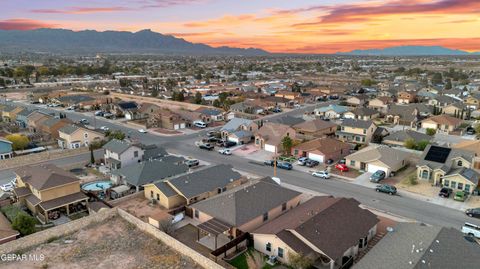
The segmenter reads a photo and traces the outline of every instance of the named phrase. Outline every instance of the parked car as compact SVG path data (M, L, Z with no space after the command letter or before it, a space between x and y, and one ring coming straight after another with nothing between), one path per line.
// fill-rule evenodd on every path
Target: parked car
M111 113L107 113L109 112L103 114L104 119L105 118L112 118L115 116Z
M451 188L443 187L440 191L438 195L441 197L446 198L450 197L451 193L452 195L453 190Z
M463 202L466 200L468 195L463 191L458 191L455 193L454 200L458 201Z
M330 178L330 176L328 172L326 171L316 171L312 173L312 177L313 176L321 178L326 179Z
M277 113L283 112L282 111L282 109L278 107L274 107L276 108L272 109L272 112Z
M385 184L381 184L383 185L377 185L375 189L377 192L381 192L390 194L391 195L395 195L397 192L397 188L391 185Z
M331 165L335 162L334 161L333 159L329 159L325 161L325 164L327 165Z
M466 215L468 215L470 217L480 218L480 208L470 208L465 211Z
M221 141L221 140L215 137L207 137L203 139L204 142L215 143Z
M287 162L279 162L278 164L277 162L277 167L281 169L290 170L292 170L293 167L292 164L291 164Z
M80 125L81 124L88 125L89 123L90 122L86 119L83 119L79 120Z
M109 131L109 128L105 126L101 126L99 129L103 131Z
M376 183L377 183L384 179L386 175L386 173L382 170L377 170L377 171L373 173L370 177L370 181Z
M230 149L221 149L217 151L219 152L219 153L223 155L231 155L232 153Z
M221 144L222 147L229 148L234 146L238 144L237 143L230 141L223 141Z
M207 137L219 137L220 135L221 134L217 131L210 131L206 133Z
M340 171L342 172L346 172L350 170L349 169L345 164L340 164L340 163L336 165L335 164L335 168Z
M469 135L474 135L476 133L475 129L471 126L470 126L466 128L466 134Z
M104 116L104 112L102 111L96 111L95 114L95 116Z
M305 166L307 161L309 160L308 157L302 157L298 159L297 164L303 166Z
M318 161L309 159L309 160L306 161L305 165L308 167L313 167L319 165L319 162Z
M7 182L9 183L6 183L0 186L0 189L5 192L8 192L13 191L14 187L14 186L11 182Z
M202 149L209 150L213 150L214 148L214 146L208 143L203 143L199 145L199 148Z
M188 167L198 166L199 164L199 160L193 159L188 159L190 160L186 160L185 163Z
M142 133L146 133L148 132L144 129L139 129L138 132Z
M462 233L466 234L470 236L473 236L477 238L480 238L480 226L473 224L469 223L465 223L462 227Z
M274 166L275 164L275 160L267 160L263 162L265 163L263 164L270 166Z
M337 163L342 164L346 164L346 160L344 159L341 160Z
M206 128L207 126L207 124L205 122L201 121L194 121L193 124L195 127L202 128Z

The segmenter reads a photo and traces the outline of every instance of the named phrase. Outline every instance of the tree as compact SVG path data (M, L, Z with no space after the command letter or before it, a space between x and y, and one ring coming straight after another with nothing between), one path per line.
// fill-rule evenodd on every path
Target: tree
M217 99L216 98L213 102L213 106L216 107L221 107L221 102Z
M297 254L290 252L288 252L288 255L290 263L289 265L295 269L305 269L311 267L313 263L313 261L311 258L307 257L302 254L301 253Z
M431 136L435 135L436 131L435 129L431 128L427 128L426 130L426 134L430 136Z
M6 136L6 139L13 143L12 144L13 150L21 150L25 149L28 145L30 141L29 141L28 137L25 136L20 134L13 134Z
M12 228L18 231L23 235L27 235L31 234L35 232L35 226L36 222L34 218L26 214L18 214L15 218L12 223Z
M431 83L435 85L438 84L442 84L443 82L443 78L442 74L437 72L436 74L435 72L431 80Z
M414 139L412 138L410 138L406 140L405 139L404 144L405 148L410 149L415 149L416 145L416 143Z
M291 138L289 136L285 136L282 140L281 142L284 154L286 155L290 155L292 146L293 146L293 142Z
M172 235L175 230L174 225L170 219L166 219L159 222L159 229L169 235Z
M370 79L364 79L362 80L361 81L361 85L364 86L369 87L377 83L374 80Z
M125 135L122 131L118 130L116 130L112 132L110 131L105 132L105 135L110 139L116 139L121 140L125 139Z
M201 104L202 102L202 96L200 92L196 92L194 100L195 105L196 104Z
M416 146L416 149L420 151L423 151L429 143L430 142L426 140L422 140L418 142Z
M445 89L452 89L452 86L451 79L447 79L446 82Z
M90 150L90 162L92 165L95 164L95 159L93 151L93 147L91 146L89 146Z

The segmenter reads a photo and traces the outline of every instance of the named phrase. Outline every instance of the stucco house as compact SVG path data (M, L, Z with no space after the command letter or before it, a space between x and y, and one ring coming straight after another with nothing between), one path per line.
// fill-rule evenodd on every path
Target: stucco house
M326 137L324 138L320 138L305 142L298 145L292 147L292 155L296 157L307 157L310 159L315 160L319 162L324 162L330 159L334 160L339 160L341 159L350 153L351 146L347 143L345 143L335 139Z
M383 170L388 178L392 173L397 171L404 167L408 164L408 159L411 154L407 152L381 145L375 146L369 146L349 155L345 157L346 161L346 165L350 168L364 171L368 172L373 173L379 170Z
M70 149L78 148L83 147L88 147L92 142L96 141L100 141L106 138L103 133L80 126L72 124L63 127L59 129L59 136L58 143L61 148Z
M278 153L282 151L282 142L283 138L288 136L294 141L296 137L296 131L291 127L287 125L279 124L277 123L267 122L259 129L255 136L255 146L266 151L274 153Z
M380 113L374 109L362 107L360 107L350 111L344 113L344 118L354 119L367 120L371 120L379 117L380 115Z
M358 96L353 96L346 99L346 103L350 106L360 107L365 105L368 101L368 96L364 95L356 95Z
M428 141L428 142L432 140L432 136L412 130L401 130L392 133L383 138L382 143L383 144L391 146L395 146L404 147L406 141L412 139L410 140L414 140L417 143L423 141Z
M377 97L377 98L370 100L367 107L375 110L380 112L381 113L386 113L388 110L388 105L392 103L393 101L393 99L389 97Z
M319 119L315 119L310 121L305 121L301 123L293 125L293 129L295 129L297 133L297 137L301 137L306 139L310 139L324 137L329 135L333 135L337 129L337 125L330 121L326 121Z
M429 118L425 119L421 121L421 127L427 129L433 129L439 132L449 133L452 132L460 126L463 122L463 121L464 120L443 114L441 115L433 116Z
M0 138L0 160L7 159L9 159L13 157L13 150L12 145L13 143L5 139Z
M265 255L274 256L282 263L289 264L292 253L313 259L316 268L338 268L352 261L358 255L359 251L364 250L377 233L377 224L379 220L376 215L367 210L359 207L360 203L353 198L340 198L316 196L287 212L270 222L253 231L254 248Z
M254 133L258 131L258 124L252 120L241 118L233 118L224 125L220 130L222 139L234 142L239 144L246 143L250 142Z
M118 139L112 139L102 147L105 150L104 155L104 159L107 167L111 169L117 169L131 164L140 162L143 157L143 150L140 144L132 144L126 141L116 140Z
M371 140L371 139L377 128L377 127L373 122L369 120L367 121L355 119L345 119L341 125L341 129L336 132L336 136L340 141L345 142L349 142L359 144L368 144Z
M398 93L397 98L397 103L400 104L407 104L414 103L416 100L416 94L413 92L402 91Z
M330 106L322 107L314 109L314 114L321 117L331 119L335 119L343 117L344 113L345 113L350 110L349 109L349 108L345 106L333 105L328 105Z

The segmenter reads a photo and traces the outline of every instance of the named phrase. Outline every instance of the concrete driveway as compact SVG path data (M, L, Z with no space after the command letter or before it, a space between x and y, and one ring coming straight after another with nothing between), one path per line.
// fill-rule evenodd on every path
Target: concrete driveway
M364 186L369 187L374 187L379 184L375 183L371 183L369 178L373 174L369 172L365 172L357 177L353 182L355 184Z

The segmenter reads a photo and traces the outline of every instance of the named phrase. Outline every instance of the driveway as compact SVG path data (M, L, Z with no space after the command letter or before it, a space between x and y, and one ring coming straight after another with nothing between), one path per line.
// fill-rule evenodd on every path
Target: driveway
M373 173L367 172L365 172L357 177L353 182L355 184L364 186L369 187L374 187L377 185L379 184L370 182L370 179L369 179L372 174Z

